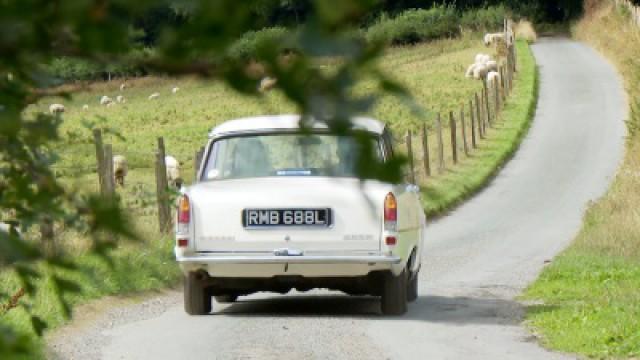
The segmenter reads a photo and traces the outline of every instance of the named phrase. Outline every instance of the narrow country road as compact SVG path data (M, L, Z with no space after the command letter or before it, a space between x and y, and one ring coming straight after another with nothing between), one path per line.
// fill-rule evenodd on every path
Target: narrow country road
M547 261L568 245L580 227L582 215L589 201L605 192L623 154L625 102L620 80L611 65L588 46L565 39L543 39L533 46L540 69L540 98L535 120L519 151L487 189L449 215L430 225L420 280L420 295L404 317L388 318L378 315L378 301L372 298L352 298L333 292L320 291L283 296L263 294L241 298L239 304L215 306L211 316L189 317L183 312L181 293L173 292L139 304L112 309L88 325L73 329L64 329L51 340L51 351L63 359L304 359L558 359L566 356L543 350L522 326L523 307L514 299L536 276Z

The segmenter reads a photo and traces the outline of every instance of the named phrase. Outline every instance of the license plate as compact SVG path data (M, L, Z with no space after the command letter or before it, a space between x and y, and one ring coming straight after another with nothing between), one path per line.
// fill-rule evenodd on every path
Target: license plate
M331 225L331 209L327 208L319 209L244 209L242 216L243 226L248 228L255 227L288 226L321 227L327 227Z

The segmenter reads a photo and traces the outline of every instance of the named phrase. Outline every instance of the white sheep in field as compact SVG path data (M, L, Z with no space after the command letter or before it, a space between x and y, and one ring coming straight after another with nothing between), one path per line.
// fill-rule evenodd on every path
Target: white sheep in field
M491 87L496 86L501 83L501 77L499 73L495 71L489 71L486 77L487 86Z
M88 104L84 104L82 107L83 110L89 110L89 106Z
M101 105L107 105L114 102L113 99L108 96L105 95L101 97L100 102Z
M472 63L467 69L465 73L465 77L468 78L472 78L474 73L474 70L477 65L476 63Z
M116 103L114 102L110 102L106 104L106 107L111 107L116 105Z
M65 112L65 108L64 105L55 103L49 106L49 112L52 114L56 114Z
M148 98L149 100L153 100L159 98L160 96L160 94L158 93L155 93L151 94Z
M489 71L498 71L498 62L494 60L490 60L485 63Z
M497 45L498 42L503 42L505 41L505 37L504 33L486 33L484 37L484 45L486 46Z
M484 64L475 64L475 66L473 70L473 78L477 80L484 79L486 78L488 71L488 67Z
M183 181L180 175L180 164L178 160L174 157L168 154L165 158L166 175L169 186L176 189L181 189Z
M120 90L121 91L125 91L123 90L127 87L126 83L122 83L119 88Z
M127 159L122 155L114 155L113 158L113 163L114 179L116 184L124 187L125 183L125 178L128 172Z
M121 103L125 103L126 101L125 97L121 95L118 95L116 98L116 102Z
M171 90L172 93L175 94L181 89L178 87L173 87Z
M274 88L277 82L277 80L278 79L267 76L263 78L262 78L260 82L258 87L258 91L263 92L269 91L270 90Z

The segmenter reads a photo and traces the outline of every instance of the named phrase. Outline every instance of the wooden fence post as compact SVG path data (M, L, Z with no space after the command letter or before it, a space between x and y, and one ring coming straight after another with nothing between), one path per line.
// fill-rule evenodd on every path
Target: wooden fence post
M438 136L438 149L439 165L439 169L441 173L443 171L445 167L444 156L443 137L442 132L442 125L440 113L438 113L437 116L436 121Z
M44 216L40 225L41 242L45 255L49 257L52 257L56 255L56 248L55 239L54 228L52 220L49 216Z
M506 100L505 89L505 81L504 67L500 66L499 68L500 82L500 93L503 106L504 108L504 104Z
M101 129L93 129L94 143L96 152L97 170L98 179L100 192L104 195L106 194L105 183L105 170L104 151L102 137L102 133Z
M113 153L111 144L104 144L104 169L105 169L104 173L105 192L105 196L110 197L114 196L115 188L114 172L113 163Z
M407 154L409 161L410 170L409 175L409 181L411 184L415 184L416 182L415 172L414 167L414 161L412 145L412 135L410 130L407 130L405 137L405 141L407 148Z
M453 111L450 111L449 118L450 126L451 138L452 156L454 165L455 163L456 165L458 160L457 153L457 143L456 128L456 124L455 119L453 113Z
M169 204L168 185L166 174L165 151L164 141L162 137L158 137L158 149L156 152L156 181L157 199L158 209L159 229L161 233L168 233L171 228L171 213Z
M499 83L498 79L494 79L493 83L494 97L494 104L495 108L494 112L495 120L496 122L498 119L498 115L500 111L500 107L499 88Z
M428 176L426 177L431 176L430 159L430 155L428 141L428 135L427 131L426 126L424 123L422 126L422 141L423 159L423 163L425 171L425 175Z
M475 95L476 121L480 138L483 139L484 137L483 124L481 108L480 99L477 93L473 94Z
M462 127L463 147L465 155L467 156L469 155L469 151L467 139L466 128L464 113L464 105L461 105L460 115L460 119Z
M490 105L488 89L485 81L483 89L483 97L484 107L486 118L486 124L490 127L492 122L491 120Z
M477 148L476 137L475 119L474 112L473 100L470 100L469 103L470 114L471 128L471 132L472 148Z
M198 179L198 177L197 179L199 169L202 162L203 157L204 153L204 147L200 147L196 152L194 158L194 177L197 183Z

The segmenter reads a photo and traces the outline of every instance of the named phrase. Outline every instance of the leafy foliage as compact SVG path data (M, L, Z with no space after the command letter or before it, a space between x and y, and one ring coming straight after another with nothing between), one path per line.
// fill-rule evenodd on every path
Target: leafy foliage
M453 36L459 32L458 15L454 7L441 5L427 10L410 9L404 12L395 17L389 17L385 14L373 25L366 32L366 38L369 42L391 44L397 45L402 44L411 44L423 41Z

